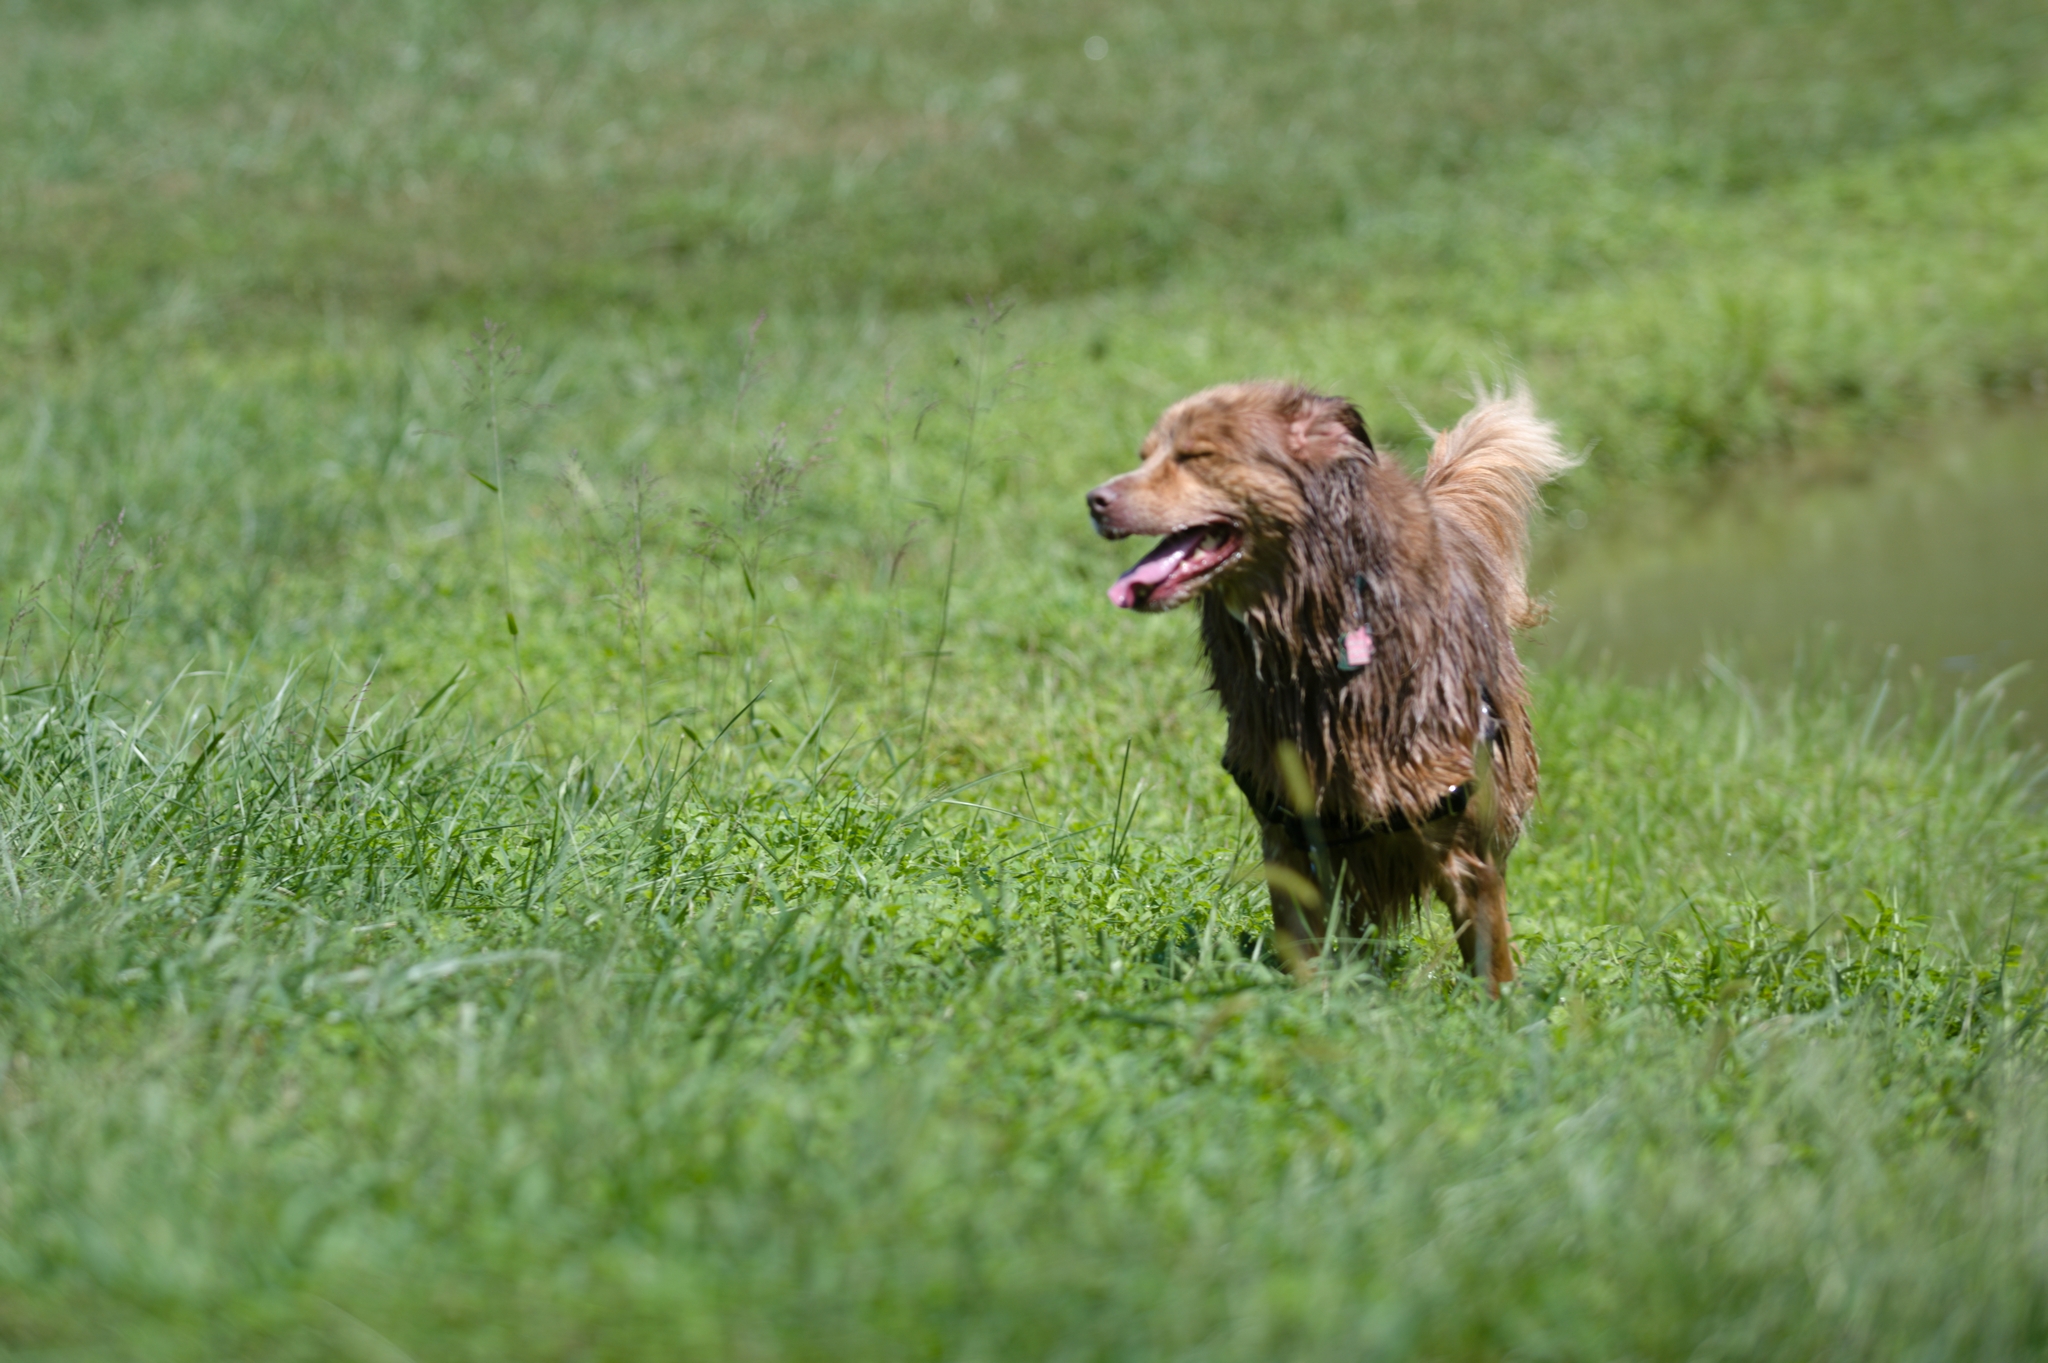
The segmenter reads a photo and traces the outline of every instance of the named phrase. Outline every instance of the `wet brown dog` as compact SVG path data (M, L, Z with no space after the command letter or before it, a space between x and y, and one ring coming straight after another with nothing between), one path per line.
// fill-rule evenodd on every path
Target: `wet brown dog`
M1223 761L1261 821L1278 945L1296 965L1307 962L1332 938L1386 934L1431 891L1446 903L1468 968L1495 987L1513 978L1503 868L1536 795L1537 762L1513 632L1541 619L1525 588L1527 526L1542 484L1574 465L1524 391L1490 395L1436 441L1420 483L1375 449L1353 405L1288 383L1266 382L1213 387L1169 408L1143 444L1140 466L1093 489L1087 503L1099 534L1164 536L1108 593L1118 607L1162 612L1200 596L1202 641L1229 726ZM1334 922L1323 906L1335 899L1344 909Z

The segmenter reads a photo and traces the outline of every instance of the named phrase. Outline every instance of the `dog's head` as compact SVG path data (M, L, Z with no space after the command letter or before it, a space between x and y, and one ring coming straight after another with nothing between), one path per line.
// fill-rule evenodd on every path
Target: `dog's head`
M1283 382L1258 382L1217 386L1184 399L1166 411L1143 443L1139 467L1100 485L1088 494L1088 506L1098 533L1113 540L1131 535L1161 535L1162 542L1115 582L1108 594L1116 606L1149 611L1170 610L1215 585L1224 588L1235 606L1284 567L1286 538L1312 515L1314 474L1339 460L1372 457L1372 442L1352 404Z

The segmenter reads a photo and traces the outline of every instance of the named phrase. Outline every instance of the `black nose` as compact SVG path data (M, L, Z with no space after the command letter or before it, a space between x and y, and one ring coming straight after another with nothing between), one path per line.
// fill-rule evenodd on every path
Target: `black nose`
M1105 485L1096 488L1088 494L1087 501L1091 516L1099 529L1103 527L1105 521L1116 500L1116 494Z

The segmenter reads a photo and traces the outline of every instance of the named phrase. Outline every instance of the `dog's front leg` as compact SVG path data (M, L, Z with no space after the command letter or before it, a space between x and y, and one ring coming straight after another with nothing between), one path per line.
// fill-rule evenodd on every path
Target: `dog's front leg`
M1309 852L1295 845L1278 825L1262 824L1266 877L1273 911L1275 948L1290 972L1305 980L1312 971L1312 962L1321 951L1328 924L1327 912Z
M1515 968L1511 949L1504 876L1499 868L1480 856L1458 847L1446 854L1436 890L1450 912L1454 932L1469 973L1488 982L1489 992L1498 996L1500 986L1515 979Z

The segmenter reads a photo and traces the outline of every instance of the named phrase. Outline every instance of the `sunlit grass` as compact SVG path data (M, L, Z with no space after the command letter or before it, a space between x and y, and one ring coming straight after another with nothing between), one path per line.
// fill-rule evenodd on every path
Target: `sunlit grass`
M1527 974L1504 1004L1487 1003L1456 972L1441 929L1426 923L1387 978L1353 968L1303 990L1266 953L1261 908L1234 869L1249 853L1241 816L1206 761L1147 749L1139 789L1084 761L936 790L906 783L889 747L847 715L805 733L737 722L640 765L563 768L463 721L460 693L373 713L343 687L306 678L275 693L200 677L144 710L62 688L17 700L7 726L6 876L24 889L6 932L8 1277L14 1336L136 1348L346 1347L326 1301L435 1356L555 1352L577 1338L611 1356L744 1348L787 1354L1072 1347L1094 1356L1352 1354L1360 1347L1689 1354L1708 1333L1737 1353L1790 1356L1944 1336L1985 1357L2034 1339L2044 1178L2037 1147L2040 890L2048 833L2025 805L2037 768L2004 750L1980 706L1931 715L1822 685L1762 703L1732 679L1653 692L1549 675L1538 691L1553 794L1514 878Z

